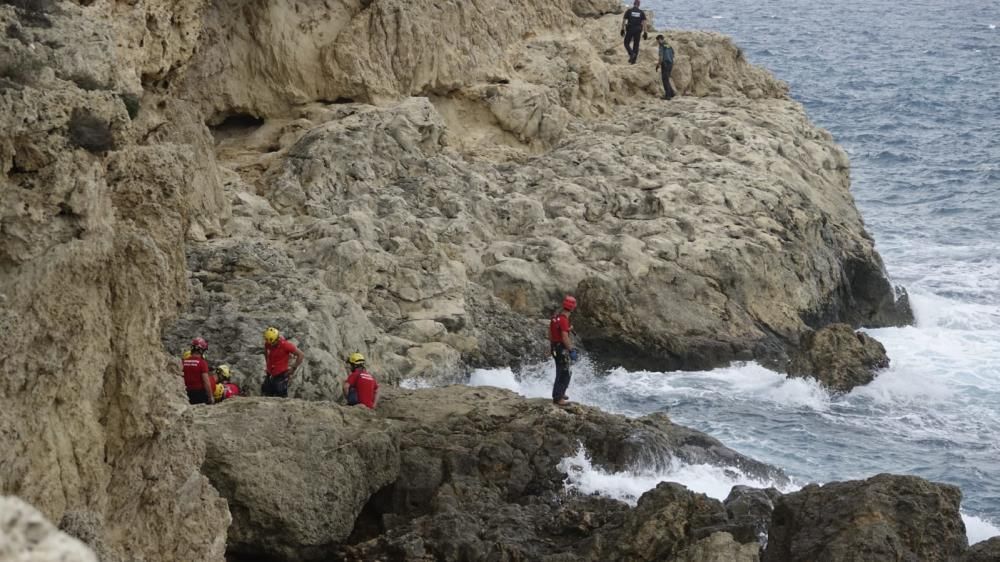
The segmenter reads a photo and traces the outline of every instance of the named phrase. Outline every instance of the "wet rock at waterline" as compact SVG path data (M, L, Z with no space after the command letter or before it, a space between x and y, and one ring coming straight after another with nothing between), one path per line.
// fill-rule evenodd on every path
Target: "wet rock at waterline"
M994 537L985 541L972 545L961 559L961 562L995 562L1000 561L1000 537Z
M883 345L872 337L862 332L856 332L847 324L834 324L816 331L806 333L802 336L798 352L794 353L788 367L789 376L810 376L834 392L848 392L856 386L867 384L873 381L879 370L887 368L890 362Z
M917 477L883 474L863 481L836 482L820 486L814 484L779 498L772 515L767 546L762 558L763 562L813 562L819 560L870 561L909 560L927 562L942 562L959 560L968 546L964 524L959 513L961 493L956 486L933 483Z

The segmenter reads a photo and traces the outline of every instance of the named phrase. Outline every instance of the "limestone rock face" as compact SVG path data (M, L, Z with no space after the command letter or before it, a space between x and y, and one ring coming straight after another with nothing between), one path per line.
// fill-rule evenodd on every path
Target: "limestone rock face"
M682 552L676 559L680 562L758 562L760 558L758 545L754 543L742 544L738 542L728 533L717 532L699 541Z
M161 327L172 322L186 298L184 236L216 230L225 211L220 183L212 181L215 163L206 129L180 101L128 98L128 59L117 57L114 24L73 3L0 4L0 65L7 65L0 93L0 330L18 338L16 349L0 358L0 367L8 374L0 383L0 491L24 498L54 521L68 512L91 511L103 527L95 532L114 554L130 560L222 560L229 517L225 505L198 470L204 452L178 417L183 404L179 370L168 362L160 344Z
M376 418L373 412L362 407L348 407L319 402L244 398L228 400L217 407L201 408L194 414L194 426L207 445L207 455L202 470L227 501L234 518L229 531L228 552L232 555L263 555L284 560L298 560L315 556L331 544L347 539L362 508L376 491L398 479L400 467L398 427Z
M822 486L810 485L797 492L782 496L777 502L772 518L767 547L761 559L765 562L787 562L825 560L917 560L932 562L959 560L967 546L964 524L959 513L961 494L957 487L932 483L916 477L882 474L864 481L837 482Z
M18 498L0 496L0 560L16 562L98 562L97 557L81 542L61 532L38 511Z
M788 368L789 374L795 376L811 376L833 391L840 392L848 392L856 386L867 384L875 379L876 371L889 367L889 359L882 344L867 334L855 331L847 324L833 324L814 332L808 332L803 335L799 349L793 356Z

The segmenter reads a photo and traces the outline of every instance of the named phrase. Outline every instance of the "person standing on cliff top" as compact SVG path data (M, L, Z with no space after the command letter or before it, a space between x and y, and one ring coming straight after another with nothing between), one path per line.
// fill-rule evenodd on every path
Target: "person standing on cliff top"
M569 318L577 305L575 297L567 295L563 301L562 310L552 317L550 322L549 337L551 352L556 368L556 376L553 388L553 403L562 406L568 404L568 397L565 393L570 383L571 376L570 363L577 359L577 352L573 345L570 333L572 329Z
M214 398L213 393L215 385L215 379L209 375L210 370L208 364L204 358L204 354L209 347L205 339L197 337L192 340L190 353L183 361L183 374L186 390L190 404L214 404Z
M664 35L660 34L655 38L658 44L659 56L656 68L661 74L661 78L664 89L664 94L663 99L668 100L676 95L671 85L670 80L674 59L674 51L672 47L666 43Z
M624 38L624 44L629 57L629 64L635 64L639 53L640 33L643 39L647 39L646 28L646 16L644 11L640 9L640 0L634 0L633 7L625 11L622 22L620 33Z
M287 397L289 384L293 376L304 360L304 353L291 342L280 336L278 329L272 326L267 328L264 333L264 352L266 364L266 370L265 379L262 385L261 390L263 396ZM296 357L294 365L289 369L288 363L291 355Z

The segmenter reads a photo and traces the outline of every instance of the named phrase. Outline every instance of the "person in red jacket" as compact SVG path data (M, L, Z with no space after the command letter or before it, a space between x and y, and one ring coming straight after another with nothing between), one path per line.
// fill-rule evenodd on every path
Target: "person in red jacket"
M268 327L264 333L264 352L266 364L266 376L261 388L262 395L266 396L287 397L289 383L297 370L303 362L304 354L292 343L281 337L277 327ZM289 368L289 358L292 354L296 358L293 366Z
M215 385L214 398L217 403L240 394L239 387L230 380L231 376L231 368L227 365L221 365L215 369L219 382Z
M372 410L376 407L378 399L378 384L374 377L366 370L364 365L365 359L362 354L356 352L351 354L348 361L351 373L343 384L343 391L349 405L361 404Z
M555 361L556 369L556 376L553 388L552 401L558 405L568 405L568 396L565 395L571 380L570 364L577 359L577 352L573 345L570 333L572 329L569 318L577 305L575 297L567 295L564 299L561 311L550 319L549 338L551 354Z
M191 404L214 404L214 398L215 378L209 375L209 367L203 356L208 348L207 341L200 337L192 339L190 355L183 360L183 376L188 397Z

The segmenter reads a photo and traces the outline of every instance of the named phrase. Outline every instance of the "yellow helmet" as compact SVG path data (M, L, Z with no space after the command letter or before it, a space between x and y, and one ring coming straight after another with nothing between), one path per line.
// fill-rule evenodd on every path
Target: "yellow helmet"
M182 357L183 360L186 360L190 358L191 356L191 350L189 349L183 352L181 357Z
M218 374L221 380L229 380L231 375L231 371L229 365L221 365L216 368L217 375Z
M266 343L271 344L275 343L278 339L280 334L276 327L271 326L267 328L264 332L264 339Z
M348 362L353 365L358 364L362 364L366 361L364 357L361 353L355 352L351 354L348 359Z
M216 401L220 401L223 397L224 393L224 386L220 383L216 383L213 394Z

